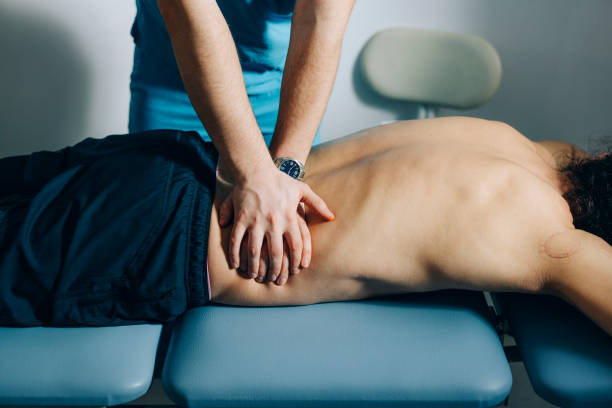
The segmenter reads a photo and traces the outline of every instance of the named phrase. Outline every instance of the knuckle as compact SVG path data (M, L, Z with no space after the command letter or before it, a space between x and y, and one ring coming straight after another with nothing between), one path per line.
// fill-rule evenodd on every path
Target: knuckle
M267 219L268 223L273 226L277 224L278 222L278 216L275 214L277 213L270 213L269 215L268 213Z
M293 210L293 209L289 207L284 210L284 215L286 219L293 219L297 212Z
M284 221L282 212L273 212L275 213L271 213L268 217L268 221L271 229L271 231L277 232L281 230Z
M245 210L242 209L238 211L236 218L237 222L244 222L247 218L247 214Z

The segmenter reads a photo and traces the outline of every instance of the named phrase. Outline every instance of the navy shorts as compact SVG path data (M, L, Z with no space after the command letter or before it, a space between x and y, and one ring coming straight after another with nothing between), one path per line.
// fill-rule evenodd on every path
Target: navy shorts
M87 139L73 146L53 152L45 151L0 160L0 326L102 326L169 322L189 308L203 305L209 301L206 268L209 223L215 186L215 171L218 154L212 143L203 141L197 133L165 130L157 130L132 134L109 136L103 139Z

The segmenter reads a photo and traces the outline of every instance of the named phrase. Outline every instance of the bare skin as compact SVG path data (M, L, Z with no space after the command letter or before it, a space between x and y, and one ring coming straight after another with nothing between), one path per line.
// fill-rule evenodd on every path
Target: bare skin
M306 216L312 237L312 260L310 266L281 286L271 282L259 283L241 276L228 266L227 250L231 228L219 228L216 215L225 193L222 187L217 188L210 224L208 261L213 302L235 305L293 305L364 298L381 295L454 288L555 294L572 302L610 334L612 328L612 248L600 238L574 228L569 207L561 195L566 187L556 170L569 146L553 142L533 143L506 124L477 119L456 117L404 122L370 129L315 147L308 158L306 183L322 197L336 215L335 221L328 223L307 209Z

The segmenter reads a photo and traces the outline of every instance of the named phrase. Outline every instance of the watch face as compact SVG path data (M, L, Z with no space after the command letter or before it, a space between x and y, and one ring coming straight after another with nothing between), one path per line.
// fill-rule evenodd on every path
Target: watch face
M299 165L296 161L292 160L286 160L280 165L279 169L283 172L296 179L299 177L300 173L300 167Z

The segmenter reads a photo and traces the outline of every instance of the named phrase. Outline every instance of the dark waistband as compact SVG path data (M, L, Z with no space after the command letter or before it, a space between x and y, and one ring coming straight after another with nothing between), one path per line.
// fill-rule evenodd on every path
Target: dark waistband
M210 295L208 283L207 263L208 239L210 223L210 219L214 197L214 191L203 185L199 185L194 198L192 221L190 227L190 255L187 278L187 303L189 308L201 306L210 301Z

